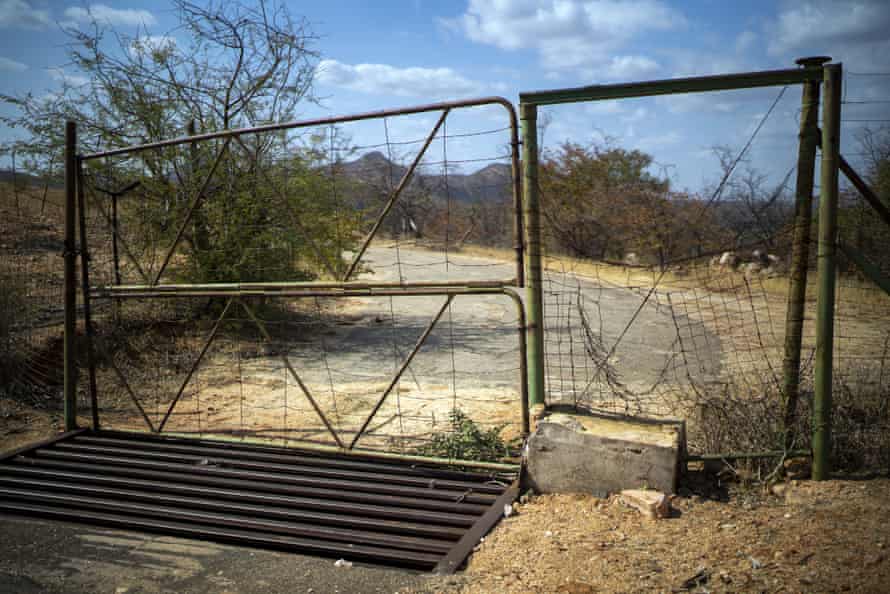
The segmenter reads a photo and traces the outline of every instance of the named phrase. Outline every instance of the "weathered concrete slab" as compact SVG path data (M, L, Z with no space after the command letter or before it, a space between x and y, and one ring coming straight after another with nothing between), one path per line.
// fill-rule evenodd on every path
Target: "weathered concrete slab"
M602 497L627 489L649 488L668 493L675 492L685 445L685 424L681 421L667 421L603 415L554 409L546 412L538 421L535 429L528 441L526 453L527 485L540 493L571 492L589 493Z

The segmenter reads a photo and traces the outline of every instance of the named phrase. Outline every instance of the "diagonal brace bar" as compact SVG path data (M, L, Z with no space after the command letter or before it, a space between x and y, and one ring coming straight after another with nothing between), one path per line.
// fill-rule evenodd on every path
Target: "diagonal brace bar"
M325 268L332 278L337 278L338 275L334 267L314 240L312 236L302 224L298 218L293 216L290 218L314 252L316 257ZM257 164L257 172L258 170L270 188L274 189L281 199L286 202L286 198L285 194L269 176L268 172ZM240 136L234 136L236 141L246 153L250 154L252 152Z
M208 336L200 353L193 363L187 375L181 385L174 399L170 404L158 428L158 432L162 432L175 407L181 398L187 385L190 381L192 376L197 369L211 344L215 338L234 298L230 298L227 302L221 314L217 320Z
M881 219L890 227L890 211L872 189L853 168L843 156L839 154L839 168L867 202L876 210ZM819 132L818 144L821 149L821 128Z
M393 389L397 384L415 356L419 351L446 310L454 299L454 295L448 295L445 301L418 340L406 359L403 362L376 404L351 442L348 449L353 449Z
M286 353L282 353L281 358L286 367L302 391L313 408L340 448L345 447L339 436L329 421L292 365ZM248 306L246 302L238 300L250 318L257 326L266 341L271 343L272 339L264 323L256 316L254 311Z
M104 359L107 360L117 376L121 384L125 389L140 413L146 424L151 432L156 432L156 429L139 401L135 393L127 381L125 376L108 352L102 346L101 341L97 340L95 344L97 349Z
M362 245L356 254L343 278L344 282L349 280L355 271L361 259L387 216L398 199L401 193L410 182L417 167L451 110L445 109L407 170L402 177L398 185L392 192L388 201Z
M162 264L155 277L153 284L157 284L166 268L175 250L182 238L195 211L203 200L204 196L221 161L229 146L231 140L227 138L220 150L216 156L211 168L192 202L173 242L165 256Z
M890 296L890 278L887 277L880 268L871 263L864 255L852 246L839 241L838 246L843 253L853 262L857 265L861 272Z

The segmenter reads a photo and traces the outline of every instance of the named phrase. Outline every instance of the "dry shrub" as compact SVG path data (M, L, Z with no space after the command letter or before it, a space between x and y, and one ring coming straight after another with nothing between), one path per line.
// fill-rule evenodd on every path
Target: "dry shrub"
M890 384L885 376L890 375L890 366L881 361L871 361L857 366L844 366L835 372L833 383L832 424L832 468L839 473L864 472L884 472L890 469ZM777 386L761 394L751 394L731 383L724 385L722 390L699 391L693 404L687 403L687 410L693 410L689 424L690 450L702 453L723 453L781 451L783 442L782 399ZM798 412L791 449L810 449L812 432L813 377L810 373L802 379ZM776 456L754 465L759 476L765 476L781 461Z

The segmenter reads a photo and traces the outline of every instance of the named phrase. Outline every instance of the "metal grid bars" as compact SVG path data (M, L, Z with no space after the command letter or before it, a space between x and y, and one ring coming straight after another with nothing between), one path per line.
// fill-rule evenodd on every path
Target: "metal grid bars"
M518 485L510 474L460 472L433 466L373 457L356 458L306 451L221 442L178 439L136 434L80 431L8 455L0 463L0 510L8 512L272 548L449 573L457 569L480 539L503 514L504 505L517 497Z

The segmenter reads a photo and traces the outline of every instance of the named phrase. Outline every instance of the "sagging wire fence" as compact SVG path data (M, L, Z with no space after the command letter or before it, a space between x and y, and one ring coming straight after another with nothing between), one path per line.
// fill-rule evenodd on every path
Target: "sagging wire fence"
M556 142L539 147L536 186L540 203L546 404L567 404L606 414L680 418L687 422L690 450L698 454L776 452L769 464L812 449L817 362L818 216L811 196L819 194L820 153L816 154L819 94L805 84L803 109L796 109L786 82L772 91L744 97L753 107L754 123L743 109L730 124L742 129L736 149L700 150L692 162L717 161L712 187L696 194L675 188L682 176L664 166L672 158L657 149L648 153L617 144L602 130L592 129L594 142L589 146ZM875 263L886 259L888 228L858 189L843 185L837 217L841 237L834 318L832 458L839 469L886 468L890 462L888 352L890 300L885 288L848 261L845 234L854 235ZM538 105L595 99L659 94L651 89L636 95L632 85L612 91L607 86L525 94L522 101ZM539 137L558 137L560 105L524 122ZM611 103L607 111L609 119L646 113L647 107ZM878 168L871 166L864 185L879 183ZM668 152L688 150L681 138ZM728 94L722 93L710 104L718 108ZM769 162L772 176L756 169ZM601 113L588 108L584 115Z

